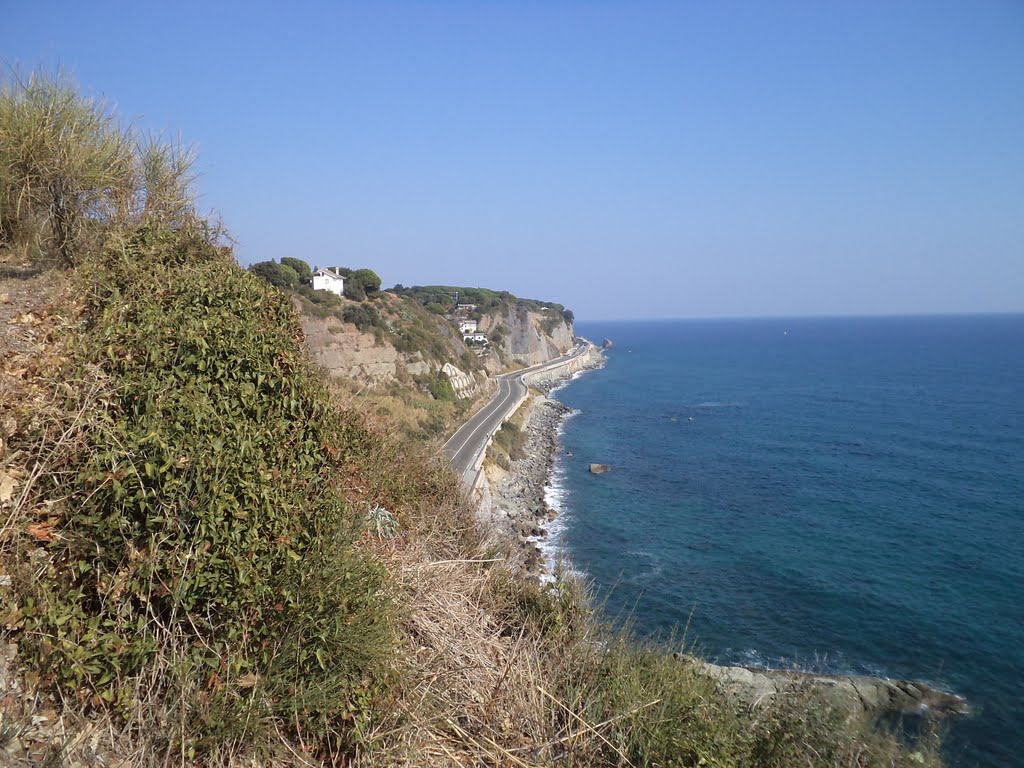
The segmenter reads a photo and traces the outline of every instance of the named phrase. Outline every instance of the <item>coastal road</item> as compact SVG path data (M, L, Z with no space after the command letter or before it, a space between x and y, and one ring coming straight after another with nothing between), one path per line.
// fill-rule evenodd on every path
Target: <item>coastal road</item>
M566 354L543 363L496 377L498 389L492 400L464 424L444 445L442 450L449 458L455 471L468 485L475 479L478 461L492 436L525 396L527 392L527 386L523 379L524 376L556 368L586 353L591 345L587 342L582 342Z

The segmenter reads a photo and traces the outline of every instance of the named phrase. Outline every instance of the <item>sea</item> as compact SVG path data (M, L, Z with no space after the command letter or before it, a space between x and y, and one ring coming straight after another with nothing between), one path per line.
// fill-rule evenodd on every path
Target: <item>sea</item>
M548 490L548 502L561 512L550 550L591 581L596 601L612 621L630 621L638 634L692 646L707 658L723 663L917 679L966 697L973 712L950 728L946 753L951 766L1024 767L1024 315L965 316L706 320L577 324L577 333L598 342L612 340L606 367L578 377L553 395L574 410L561 429L561 445ZM612 465L606 474L589 473L591 462Z

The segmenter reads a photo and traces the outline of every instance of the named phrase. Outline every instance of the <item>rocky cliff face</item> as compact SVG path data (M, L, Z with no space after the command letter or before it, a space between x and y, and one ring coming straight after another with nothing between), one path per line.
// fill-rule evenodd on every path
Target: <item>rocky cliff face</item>
M552 311L531 311L519 306L510 306L502 311L484 315L479 322L478 330L491 338L493 344L505 359L524 365L537 364L558 356L572 347L574 336L572 326L566 323L559 313Z
M430 372L431 366L419 356L402 355L390 342L378 343L373 333L361 332L352 325L333 317L319 318L303 314L301 320L307 346L315 361L332 376L345 377L372 384L385 384L396 380L404 374L415 375Z
M425 340L422 348L403 352L391 342L388 334L375 330L360 331L354 324L344 322L334 315L319 317L302 311L301 302L296 302L306 339L306 345L313 358L330 376L350 379L371 386L386 385L398 381L411 385L410 377L429 375L448 380L457 399L470 398L488 389L488 378L485 370L466 371L437 356L456 358L467 351L456 331L445 322L437 322L434 331ZM392 323L403 323L400 313L391 313Z
M308 347L315 361L332 376L348 378L372 385L384 385L396 381L408 381L411 376L433 375L447 377L458 397L468 397L488 387L483 372L468 370L463 363L470 350L464 346L458 330L451 322L420 310L429 322L408 314L408 307L395 297L377 305L391 333L377 327L363 331L331 314L324 317L303 310L303 303L296 298ZM544 362L562 354L573 346L574 336L572 326L566 323L560 310L528 309L520 305L510 305L500 310L484 314L478 324L479 331L488 335L496 354L486 355L482 362L492 374L510 366L526 366ZM419 323L415 342L400 333L402 328L410 328Z

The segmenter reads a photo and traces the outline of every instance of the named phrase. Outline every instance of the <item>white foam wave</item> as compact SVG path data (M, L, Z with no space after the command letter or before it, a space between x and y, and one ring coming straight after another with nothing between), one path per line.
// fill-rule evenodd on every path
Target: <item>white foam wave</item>
M585 370L581 370L573 373L552 387L548 392L548 396L552 395L564 388L568 386L574 381L589 371Z
M553 581L556 570L573 577L583 577L582 573L573 567L566 551L563 536L568 527L570 520L567 504L568 491L565 485L565 467L561 455L561 445L559 442L559 451L543 490L546 505L556 512L556 517L544 525L549 535L535 540L543 558L547 573L542 579L545 584ZM574 411L567 415L567 418L579 412Z

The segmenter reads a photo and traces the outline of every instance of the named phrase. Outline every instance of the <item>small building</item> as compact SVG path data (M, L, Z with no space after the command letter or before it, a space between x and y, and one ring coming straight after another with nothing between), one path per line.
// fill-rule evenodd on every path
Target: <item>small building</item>
M340 296L344 294L344 286L345 278L332 270L326 269L317 269L312 276L312 288L315 290L325 290L336 294Z
M482 333L471 333L469 334L463 334L463 342L470 345L485 345L488 343L487 336Z
M474 312L477 308L477 304L467 304L457 303L456 308L456 312Z
M459 320L459 329L461 334L472 334L477 332L478 325L476 320Z

